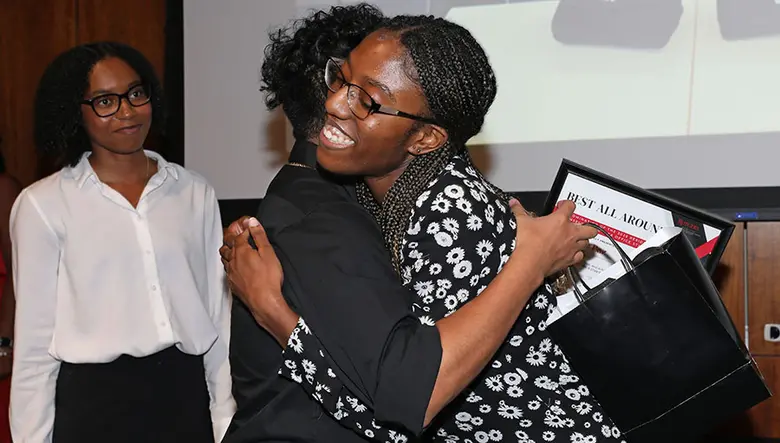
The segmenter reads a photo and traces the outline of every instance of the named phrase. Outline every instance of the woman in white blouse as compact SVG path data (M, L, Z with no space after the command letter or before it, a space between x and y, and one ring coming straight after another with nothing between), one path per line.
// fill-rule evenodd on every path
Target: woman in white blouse
M222 239L222 226L214 190L202 177L142 148L152 123L160 125L163 114L161 86L149 62L135 49L117 43L94 43L73 48L59 56L45 71L35 98L35 131L37 148L61 162L62 169L23 190L12 209L13 273L17 303L11 407L11 430L16 443L220 442L234 412L227 355L229 323L229 297L218 252Z

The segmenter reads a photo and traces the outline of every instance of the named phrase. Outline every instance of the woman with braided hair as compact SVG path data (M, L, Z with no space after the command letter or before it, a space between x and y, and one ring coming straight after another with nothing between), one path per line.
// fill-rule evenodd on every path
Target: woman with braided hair
M479 174L465 148L465 142L479 132L497 91L496 79L484 50L466 29L440 18L400 16L388 21L381 29L364 40L345 60L330 60L325 78L331 93L326 105L328 117L321 134L317 158L322 167L337 174L364 175L364 183L357 188L360 201L377 217L396 269L405 284L416 291L419 299L415 306L421 321L433 323L451 314L479 294L503 266L514 247L515 225L504 194ZM507 440L584 442L619 440L620 435L545 330L545 321L555 301L548 287L542 287L529 301L501 347L481 374L436 420L433 440L482 442ZM347 400L335 414L358 431L394 440L371 420L371 410ZM307 369L302 384L330 386L326 368ZM307 333L303 327L292 336Z
M412 310L422 324L437 327L441 336L441 363L425 417L428 438L435 441L481 442L496 441L540 442L545 441L574 442L620 441L620 431L614 427L546 332L545 322L555 301L548 286L539 283L568 264L549 261L553 240L518 235L547 218L516 220L503 193L485 179L473 165L464 143L479 132L497 91L496 80L485 52L467 30L443 19L426 16L400 16L389 20L357 46L345 60L333 58L327 62L325 81L330 92L326 105L326 122L320 133L317 157L319 165L333 174L364 177L357 187L358 200L373 214L383 233L395 270L405 286L415 294ZM341 350L326 346L317 339L333 333L314 325L305 312L288 339L280 374L300 384L334 418L358 434L377 441L404 442L416 437L407 419L419 399L395 399L389 407L384 392L373 391L367 380L386 375L365 372L369 365L365 355L339 361L339 353L356 345L344 342ZM493 313L483 327L469 332L484 339L475 347L452 341L445 323L467 312L474 313L489 294L489 284L503 276L498 273L522 251L528 250L521 260L530 260L535 290L504 314ZM453 381L452 359L460 359L470 375L465 383ZM339 307L355 316L354 322L365 326L367 313L346 305ZM387 358L424 360L424 356L385 352ZM580 231L577 241L584 249L593 233ZM344 337L360 344L370 332L357 330L353 337ZM488 344L497 330L501 332L497 351ZM272 251L266 243L259 255L269 262ZM260 230L251 233L256 242L267 243ZM405 381L393 375L396 381L413 385L418 382L410 374ZM480 355L481 359L465 358L465 354ZM576 262L583 252L573 252ZM266 308L251 304L259 312Z

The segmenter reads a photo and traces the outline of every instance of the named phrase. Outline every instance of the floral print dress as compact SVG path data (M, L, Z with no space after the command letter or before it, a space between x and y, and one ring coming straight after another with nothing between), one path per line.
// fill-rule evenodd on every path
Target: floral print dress
M622 442L620 431L614 426L546 331L546 319L554 307L555 299L549 286L543 286L530 299L510 333L489 364L470 386L443 411L425 435L424 440L468 443L507 442L530 443L555 442L577 443ZM500 199L494 187L488 183L462 158L456 156L437 179L418 197L402 249L402 283L418 295L412 310L423 324L434 327L436 321L449 315L482 292L507 262L514 247L516 223L508 205ZM290 339L280 374L299 383L341 423L371 440L400 443L413 439L402 431L378 424L374 419L372 410L344 389L319 347L315 331L310 331L302 318Z

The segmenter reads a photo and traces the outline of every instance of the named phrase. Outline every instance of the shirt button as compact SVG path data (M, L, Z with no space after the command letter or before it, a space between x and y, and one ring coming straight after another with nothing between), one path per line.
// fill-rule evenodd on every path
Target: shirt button
M166 322L160 322L160 326L162 327L166 327L168 326Z
M152 251L151 250L147 250L144 252L148 255L151 255Z
M157 290L157 286L156 285L152 285L151 288L154 292L155 291Z

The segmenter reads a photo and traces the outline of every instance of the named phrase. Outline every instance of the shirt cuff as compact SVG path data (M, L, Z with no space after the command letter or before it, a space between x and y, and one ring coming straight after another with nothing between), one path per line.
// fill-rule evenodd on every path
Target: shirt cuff
M221 442L225 435L231 423L232 418L232 414L226 413L225 412L218 414L212 414L212 424L215 442Z
M387 345L384 353L379 381L375 395L375 417L378 423L392 423L402 426L416 435L423 433L426 412L438 374L442 356L442 350L439 332L436 327L421 324L417 318L410 317L397 325L393 334L393 341Z

